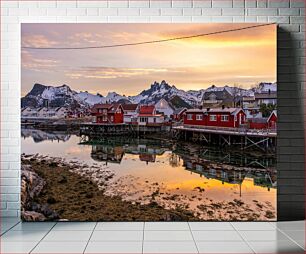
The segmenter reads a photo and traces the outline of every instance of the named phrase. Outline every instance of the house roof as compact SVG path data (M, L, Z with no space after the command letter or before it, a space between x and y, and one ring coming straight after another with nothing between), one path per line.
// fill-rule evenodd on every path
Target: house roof
M121 104L116 103L112 104L95 104L92 109L93 114L98 112L98 109L107 109L108 111L108 113L113 113L119 108L117 107L121 107L122 108Z
M174 114L179 114L183 111L188 109L183 107L181 108L175 109L173 113Z
M268 123L270 119L274 114L277 118L277 110L273 110L267 120Z
M139 110L139 114L150 114L150 115L154 114L155 106L150 105L152 106L150 106L144 105L142 106L141 106Z
M124 110L131 110L135 111L137 109L138 105L139 104L122 104L123 111Z
M227 91L229 90L224 89L223 90L219 91L221 90L215 91L206 91L203 95L203 100L207 100L211 99L209 98L213 93L216 97L216 100L223 100L228 99L234 97Z
M190 109L185 112L188 113L201 113L205 114L212 113L230 113L232 115L236 115L238 112L243 111L241 108L226 107L224 108L215 108L197 109Z

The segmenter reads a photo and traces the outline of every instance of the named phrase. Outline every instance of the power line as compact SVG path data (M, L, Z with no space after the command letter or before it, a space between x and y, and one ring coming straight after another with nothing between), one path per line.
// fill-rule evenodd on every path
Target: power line
M95 46L75 47L34 47L24 46L20 48L24 49L43 50L76 50L91 49L95 49L112 48L117 47L132 46L148 44L159 43L177 40L187 39L206 36L219 34L232 32L250 29L259 27L268 26L276 24L277 23L271 23L267 24L263 24L250 26L246 27L227 30L223 30L214 32L207 33L194 35L180 37L176 37L172 38L159 40L147 41L132 43L119 44L107 45Z

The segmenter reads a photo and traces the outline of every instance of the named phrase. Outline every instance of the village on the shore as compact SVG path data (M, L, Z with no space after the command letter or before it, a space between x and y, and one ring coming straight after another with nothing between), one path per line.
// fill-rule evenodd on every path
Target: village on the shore
M52 126L56 126L57 120L72 121L83 120L79 127L81 134L95 137L109 135L113 136L136 132L140 133L152 133L171 132L172 138L206 142L207 144L228 145L238 144L242 147L258 148L264 151L272 147L275 152L276 144L277 110L277 100L276 83L259 83L257 92L248 93L234 92L227 87L214 87L205 91L199 102L182 107L173 104L173 100L162 98L152 103L132 103L125 100L109 101L94 104L89 107L77 108L67 106L53 107L48 99L43 99L43 105L39 107L32 107L28 106L21 109L21 118L23 124L52 122Z
M74 119L92 116L91 123L102 124L127 124L153 126L169 125L180 122L189 125L201 126L230 127L234 128L245 127L249 129L276 129L277 113L276 107L277 101L276 84L266 83L258 84L263 88L260 92L249 94L233 94L225 87L218 88L204 92L202 100L196 104L186 107L178 107L170 102L163 98L155 103L145 104L140 103L138 104L122 102L119 101L94 104L91 108L73 109L69 106L61 106L59 107L49 106L49 100L45 99L42 107L31 107L29 106L21 108L21 116L22 120L26 120L43 119L47 120L66 119ZM263 86L270 86L274 85L276 87L271 90Z

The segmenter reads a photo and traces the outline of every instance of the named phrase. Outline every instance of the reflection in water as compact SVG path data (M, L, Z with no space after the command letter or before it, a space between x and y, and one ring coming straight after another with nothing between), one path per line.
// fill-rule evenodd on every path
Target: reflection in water
M57 132L48 132L40 130L34 129L21 129L21 137L24 138L28 138L30 137L34 139L32 140L36 143L48 140L55 141L61 141L65 142L69 140L71 136L71 135L63 131L64 132L55 131Z
M63 158L68 162L75 161L97 168L101 171L108 170L114 173L114 177L104 192L109 195L118 195L123 199L143 203L157 202L165 207L173 207L181 205L199 213L202 219L206 219L207 212L202 209L201 204L207 204L211 206L220 206L228 212L217 216L230 220L243 218L241 217L231 217L230 213L233 209L230 203L237 199L242 200L247 207L235 208L234 214L250 209L259 214L255 219L263 220L267 219L262 211L275 211L276 199L276 181L275 158L255 154L247 155L238 151L224 151L211 147L203 147L186 143L174 143L155 140L120 138L110 138L80 143L80 137L58 132L45 132L34 130L22 130L22 152L26 154L37 154ZM59 140L64 142L52 142L52 140Z

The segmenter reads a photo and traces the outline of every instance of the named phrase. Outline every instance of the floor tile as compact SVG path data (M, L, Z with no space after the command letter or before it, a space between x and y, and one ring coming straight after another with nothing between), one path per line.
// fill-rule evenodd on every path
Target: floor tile
M198 253L197 250L195 243L193 241L189 241L181 242L173 241L175 242L144 242L143 251L143 253L151 253L149 254L156 253L172 253L170 254L177 253L186 253L190 254L194 253Z
M145 222L145 230L168 230L166 231L173 230L190 230L188 223L189 222Z
M137 242L116 242L112 241L114 242L89 242L89 243L86 249L85 253L142 253L142 243L141 241Z
M190 231L169 231L163 230L161 231L145 231L144 234L144 240L147 241L193 241L193 239Z
M197 241L244 241L236 231L192 231L193 236L196 242Z
M0 221L1 226L3 223L11 223L15 224L21 221L20 218L12 217L2 217L1 216Z
M4 241L9 242L29 242L40 241L47 233L48 232L32 231L11 231L11 230L1 236L1 241L4 242Z
M285 253L289 254L298 253L304 253L304 250L297 245L295 244L291 241L267 241L263 242L259 241L255 242L249 241L251 242L248 242L255 252L256 253Z
M53 253L51 254L60 253L83 253L84 250L87 244L87 242L70 242L66 241L68 242L40 242L36 248L34 249L32 253Z
M96 224L96 222L58 222L54 227L52 230L53 231L75 231L73 230L80 231L88 231L93 230Z
M93 231L53 231L53 230L49 232L43 240L43 241L48 242L62 242L66 241L71 242L77 242L88 241L92 232Z
M288 221L283 222L278 222L276 223L276 227L282 230L304 230L305 232L305 221Z
M95 242L104 241L142 241L143 239L143 231L94 231L90 240L91 241Z
M37 242L36 241L34 242L1 242L1 249L0 253L28 253L36 246Z
M119 230L117 231L126 230L138 230L142 231L144 227L144 222L99 222L96 227L95 230Z
M282 233L276 230L270 231L261 231L257 230L259 231L239 231L239 232L243 238L247 241L276 241L289 240L289 238Z
M231 224L230 222L189 222L189 223L191 230L206 230L204 231L213 230L222 231L235 230Z
M305 248L305 231L291 230L293 231L282 231L285 235L289 236L292 240L298 243L301 247Z
M48 231L57 223L53 222L23 222L19 223L10 230L17 231Z
M253 253L252 249L245 243L245 242L242 241L238 242L198 242L196 243L200 253Z
M21 222L3 222L0 224L1 234L2 234L7 231L9 230L20 223Z
M231 222L231 223L236 230L262 230L275 230L275 227L268 222Z

